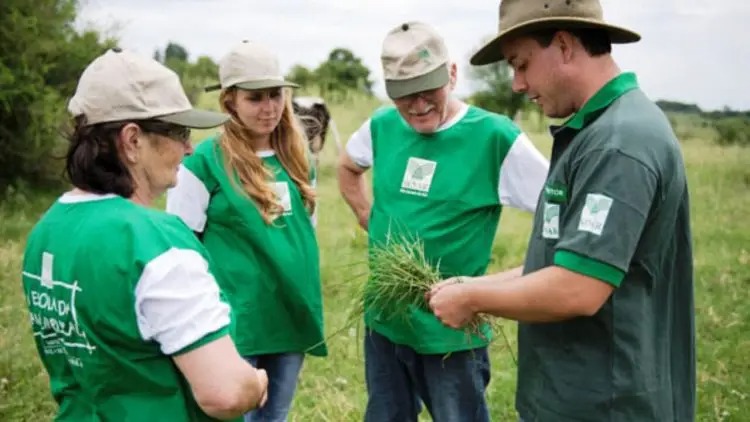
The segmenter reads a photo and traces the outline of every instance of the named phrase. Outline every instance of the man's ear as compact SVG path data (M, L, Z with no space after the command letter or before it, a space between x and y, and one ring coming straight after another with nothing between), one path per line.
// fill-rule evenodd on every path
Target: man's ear
M140 136L142 132L139 126L133 123L129 123L122 127L118 135L117 145L123 159L132 164L136 162L138 157L138 153L140 146Z
M570 33L566 31L558 31L555 35L553 40L553 44L560 50L561 56L565 64L572 62L574 56L575 48L578 40Z
M454 89L457 82L457 74L458 70L457 66L455 62L451 62L449 69L450 80L449 85L450 83L450 89L452 90Z

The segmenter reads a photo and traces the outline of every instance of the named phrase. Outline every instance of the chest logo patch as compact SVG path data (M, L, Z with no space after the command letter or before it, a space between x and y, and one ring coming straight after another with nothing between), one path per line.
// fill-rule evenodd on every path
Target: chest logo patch
M559 227L560 207L558 204L550 203L545 203L544 206L543 222L542 237L548 239L559 239Z
M410 157L408 161L402 182L401 189L402 193L412 194L426 197L428 195L435 172L437 164L437 162L414 157Z
M274 186L277 197L280 203L283 208L283 215L288 216L292 214L292 205L289 187L287 182L275 182Z
M582 212L578 227L578 231L584 231L592 233L596 235L601 235L606 223L613 201L610 197L600 194L588 193L586 199Z

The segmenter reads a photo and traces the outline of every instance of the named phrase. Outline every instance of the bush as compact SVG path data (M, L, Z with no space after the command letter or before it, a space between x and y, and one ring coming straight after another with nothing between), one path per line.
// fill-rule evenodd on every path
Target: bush
M728 117L717 120L714 125L717 135L715 140L718 144L727 146L731 145L750 146L750 118L742 117Z
M66 101L73 94L79 75L90 61L114 44L114 40L101 40L99 34L93 31L78 33L73 28L77 5L76 0L3 0L0 4L0 193L8 191L8 187L22 183L30 187L58 184L61 180L62 161L58 159L65 150L60 131L67 118Z

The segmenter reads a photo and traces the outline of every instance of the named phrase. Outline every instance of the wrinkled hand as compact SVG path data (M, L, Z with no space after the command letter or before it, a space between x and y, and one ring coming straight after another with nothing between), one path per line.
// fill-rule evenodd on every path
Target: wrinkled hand
M445 287L453 284L457 284L462 282L459 277L452 277L441 281L433 285L429 291L425 295L426 302L430 302L432 296L440 290Z
M268 397L268 379L266 371L262 369L257 369L256 371L260 388L262 392L261 398L256 407L257 410L263 407L267 401Z
M429 305L436 317L444 324L452 328L460 328L468 324L474 319L475 315L468 301L466 291L467 285L462 283L459 279L449 279L435 285L429 293Z

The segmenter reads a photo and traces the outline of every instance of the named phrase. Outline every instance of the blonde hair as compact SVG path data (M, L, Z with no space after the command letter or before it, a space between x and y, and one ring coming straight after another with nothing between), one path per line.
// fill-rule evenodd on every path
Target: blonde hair
M264 165L263 161L257 154L253 143L249 141L251 137L249 130L238 118L232 106L237 94L237 88L231 87L222 91L220 97L220 105L223 111L231 115L231 119L224 124L224 130L219 140L219 146L223 153L225 166L233 184L254 201L266 223L271 224L275 218L284 211L277 197L276 192L270 183L275 179L275 175ZM307 152L307 140L294 115L291 95L284 89L284 105L281 120L270 136L270 143L279 161L299 190L305 207L308 213L312 213L315 206L315 194L310 182L310 165ZM236 185L235 173L240 186Z

